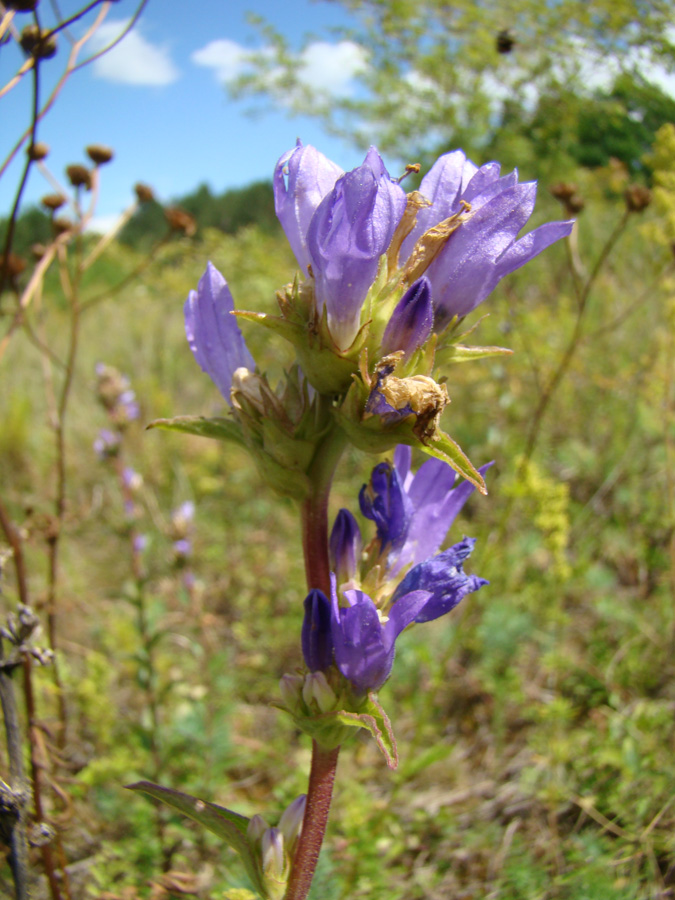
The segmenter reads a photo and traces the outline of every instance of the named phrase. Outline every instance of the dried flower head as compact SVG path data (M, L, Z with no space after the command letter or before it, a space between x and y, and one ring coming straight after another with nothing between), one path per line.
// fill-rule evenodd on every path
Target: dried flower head
M30 159L34 161L40 161L47 157L50 147L44 142L38 142L29 145L26 152Z
M17 254L10 252L6 258L4 254L0 254L0 272L5 271L10 281L12 281L25 270L27 265L25 260Z
M66 173L70 182L73 187L83 187L87 190L91 189L92 183L91 172L86 166L79 164L72 164L66 167Z
M170 207L165 210L165 217L171 229L175 231L182 231L186 236L191 237L196 233L197 225L196 221L194 217L181 208L175 207Z
M53 228L57 234L62 234L74 229L74 223L68 218L64 216L54 217L52 221Z
M106 146L98 144L94 144L86 147L86 153L95 165L102 165L111 161L114 155L113 150Z
M630 212L643 212L649 205L652 198L651 191L646 186L638 184L631 184L626 189L624 194L627 210Z
M57 44L56 37L47 30L43 30L35 25L26 25L22 31L19 42L22 48L27 54L31 55L36 59L49 59L55 56L57 49Z
M511 29L506 28L499 31L496 37L496 49L499 54L507 54L512 51L516 43L514 35Z
M39 0L6 0L5 4L6 8L11 9L18 13L27 12L32 12L37 8Z
M155 198L153 189L148 185L139 182L134 185L134 190L136 194L137 198L140 203L146 203L154 201Z
M42 197L40 202L45 207L53 212L63 206L67 201L63 195L55 193L49 194Z

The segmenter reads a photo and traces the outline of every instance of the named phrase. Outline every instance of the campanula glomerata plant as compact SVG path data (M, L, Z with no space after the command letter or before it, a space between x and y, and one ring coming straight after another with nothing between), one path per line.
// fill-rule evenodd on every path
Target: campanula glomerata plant
M518 238L534 209L536 183L519 183L515 172L502 176L498 162L477 167L459 150L443 155L423 178L419 190L406 193L401 178L391 178L376 148L370 148L362 165L346 173L314 148L298 143L278 161L273 178L276 212L299 265L295 278L277 293L279 315L237 310L227 282L211 263L185 305L186 337L197 362L221 393L229 409L220 417L189 416L155 422L159 426L244 445L269 488L298 502L308 591L298 597L298 669L282 677L279 705L312 740L313 754L307 794L294 801L276 827L145 781L135 786L209 827L240 853L254 887L263 897L302 900L308 895L327 822L339 748L358 728L369 730L393 768L398 757L391 723L376 694L393 671L397 638L408 628L438 619L488 582L465 569L475 542L467 536L440 550L456 517L474 489L487 494L484 477L490 463L477 467L440 424L451 396L439 365L510 352L503 348L465 346L461 320L487 298L499 281L571 231L571 221L547 223ZM374 454L393 454L393 461L378 462L355 501L371 532L364 535L352 511L340 509L329 532L329 497L335 468L348 444ZM296 359L277 385L271 385L247 347L240 323L257 324L294 347ZM413 472L412 449L430 457Z

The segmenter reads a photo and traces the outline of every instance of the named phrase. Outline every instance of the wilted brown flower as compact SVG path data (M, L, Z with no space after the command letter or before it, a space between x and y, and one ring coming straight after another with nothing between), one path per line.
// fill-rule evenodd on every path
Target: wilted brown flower
M144 203L151 202L155 199L153 189L147 185L140 182L134 185L134 190L140 203Z
M646 186L638 184L631 184L625 190L624 195L626 206L629 212L641 212L648 207L651 201L651 191Z
M165 216L168 223L172 230L181 231L188 237L193 236L196 232L197 224L194 217L181 208L175 207L170 207L165 209Z
M106 146L98 144L94 144L86 147L86 153L95 165L102 165L111 161L113 157L113 150Z
M83 187L88 190L90 190L92 185L91 172L86 166L79 164L73 164L66 167L66 172L71 184L75 187Z

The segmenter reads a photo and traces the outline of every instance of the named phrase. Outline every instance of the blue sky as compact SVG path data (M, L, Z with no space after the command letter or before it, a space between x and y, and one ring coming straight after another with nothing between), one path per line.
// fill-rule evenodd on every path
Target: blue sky
M149 183L163 200L182 195L205 181L216 191L270 177L276 160L298 137L317 146L347 169L361 162L364 154L339 139L327 136L319 124L309 119L291 118L279 109L252 119L245 114L245 105L229 100L222 82L245 66L247 49L261 48L261 39L245 18L248 11L262 15L298 46L304 33L326 34L325 29L350 22L346 12L338 4L300 0L285 3L272 0L150 0L134 32L108 55L74 73L40 127L39 138L50 144L49 169L59 180L67 163L84 161L83 147L95 141L115 148L115 161L103 170L98 215L106 218L122 210L132 198L131 187L137 180ZM329 38L333 44L315 46L306 58L306 77L323 80L328 90L351 91L350 77L360 63L360 48ZM29 75L0 101L0 152L2 161L29 120L31 80ZM95 49L116 35L137 4L122 0L111 5L101 29L88 46ZM21 155L0 180L0 216L9 210L23 161ZM43 98L64 68L69 44L62 36L57 56L43 65ZM0 84L5 84L21 62L15 46L5 45L0 50ZM53 189L34 168L24 198L32 203ZM83 4L62 0L61 7L67 14ZM29 16L14 17L19 28L31 21ZM84 29L75 27L72 31L77 38Z

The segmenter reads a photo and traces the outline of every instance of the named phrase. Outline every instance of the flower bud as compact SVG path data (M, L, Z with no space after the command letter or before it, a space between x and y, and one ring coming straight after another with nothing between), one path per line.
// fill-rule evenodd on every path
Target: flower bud
M110 162L112 159L114 154L112 149L106 146L98 144L94 144L86 147L86 153L95 165L101 165Z
M304 682L304 678L299 675L284 674L280 680L279 684L282 700L284 705L289 711L294 712L299 708Z
M315 672L329 668L332 662L332 655L333 649L331 633L331 619L330 602L322 591L314 589L307 596L304 602L305 612L301 638L303 655L306 663L311 672Z
M249 820L247 828L247 836L250 843L255 844L261 840L263 835L270 827L263 817L258 814L256 814Z
M426 276L421 276L405 293L397 305L384 332L381 349L384 356L402 350L404 354L403 360L407 359L426 342L430 335L433 325L433 307L431 295L431 284Z
M303 699L307 706L311 708L315 705L321 713L326 713L334 709L337 701L337 697L335 693L328 683L323 672L318 671L310 673L306 676L302 692Z
M286 809L282 815L279 824L279 828L283 835L286 849L289 855L292 855L298 838L301 834L306 804L306 795L302 794L293 801Z
M336 573L338 584L343 584L355 578L362 551L362 538L359 526L356 520L349 510L343 508L338 513L330 536L329 551L331 570Z

